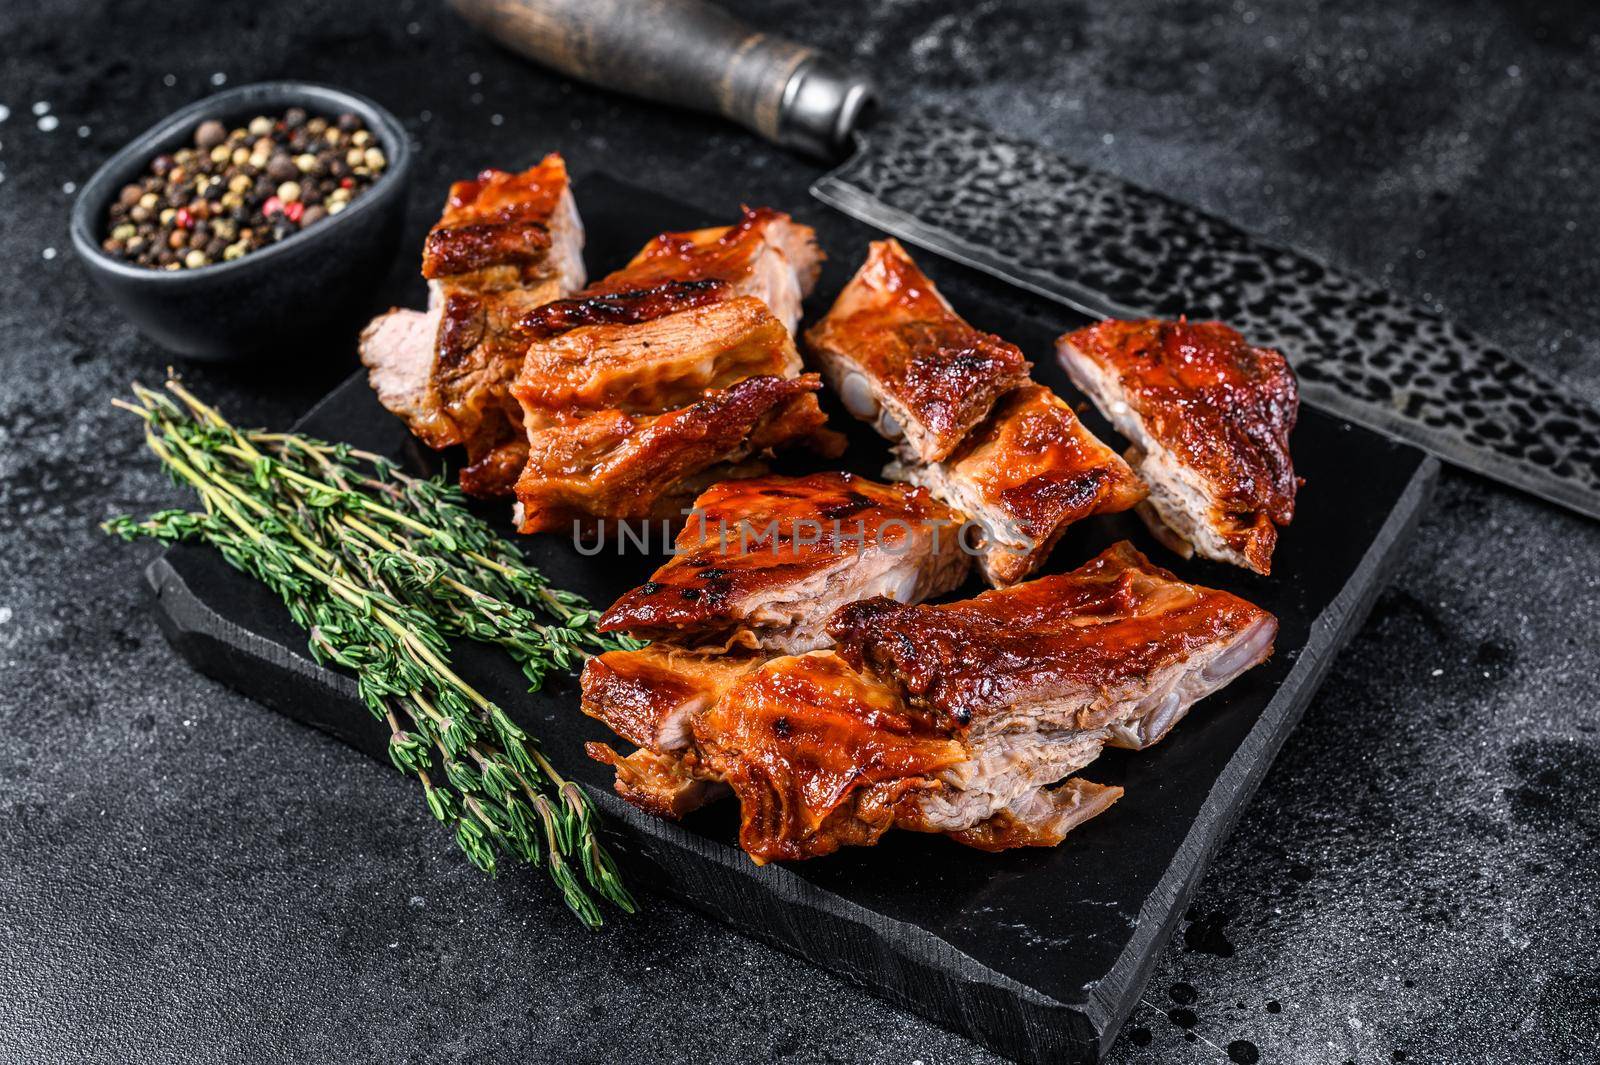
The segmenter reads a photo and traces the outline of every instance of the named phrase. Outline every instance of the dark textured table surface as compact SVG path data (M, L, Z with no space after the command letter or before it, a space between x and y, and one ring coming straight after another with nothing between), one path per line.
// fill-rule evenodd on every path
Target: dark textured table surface
M150 551L107 541L98 520L179 500L108 402L132 377L156 378L164 357L105 309L67 249L66 216L75 186L128 136L213 86L286 76L328 81L372 95L403 118L421 147L410 225L419 239L448 179L561 149L578 169L602 167L690 199L707 186L798 209L815 170L728 127L599 94L532 69L469 34L439 4L415 1L228 5L82 1L0 7L0 511L0 1061L327 1060L442 1061L758 1060L976 1062L994 1060L977 1046L659 899L596 936L581 932L535 877L517 872L487 882L467 867L401 777L188 671L156 634L138 572ZM1208 876L1111 1056L1118 1062L1304 1061L1593 1061L1600 1031L1600 526L1468 475L1449 472L1401 571L1333 672ZM906 0L872 5L780 0L738 5L749 17L873 66L892 93L943 101L1381 279L1463 321L1600 401L1600 182L1600 15L1588 4L1329 2L1019 3ZM284 425L351 368L348 355L316 366L188 370L192 385L244 421ZM410 257L396 264L382 300L421 302Z

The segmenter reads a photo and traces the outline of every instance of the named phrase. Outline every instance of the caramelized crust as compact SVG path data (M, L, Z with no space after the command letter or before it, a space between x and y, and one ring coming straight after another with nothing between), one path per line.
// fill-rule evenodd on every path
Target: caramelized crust
M429 311L393 310L374 320L362 334L359 351L379 400L431 448L465 446L468 460L460 475L463 489L476 496L508 495L527 457L520 408L508 390L527 348L517 322L536 307L583 285L582 232L561 158L553 154L521 175L487 170L478 179L453 185L443 215L426 242L423 272L431 281Z
M632 414L656 414L694 403L709 388L726 388L749 377L767 375L794 377L802 364L790 334L760 300L746 296L683 311L639 324L585 326L529 345L511 392L520 404L528 431L535 432L561 415L606 409Z
M737 224L692 231L663 233L652 239L625 267L588 286L575 298L555 302L524 317L520 328L530 340L546 339L583 326L640 324L682 311L744 296L760 299L792 335L797 325L803 298L814 286L823 256L812 229L778 211L745 207Z
M599 295L636 291L666 282L695 282L710 279L736 283L744 281L757 271L757 262L767 249L775 249L795 272L801 297L810 292L818 277L823 257L811 228L795 222L788 214L768 208L745 207L738 222L731 226L662 233L646 244L624 268L596 282L586 294Z
M813 395L822 385L814 374L792 379L770 376L753 377L724 389L710 391L690 406L660 415L630 415L618 410L554 415L548 426L530 434L528 463L516 485L519 530L528 533L560 528L570 521L594 518L631 519L661 516L660 505L681 490L680 482L721 463L736 462L770 448L805 442L836 455L839 441L825 430L826 418Z
M904 603L940 594L960 584L967 562L956 539L960 518L921 489L875 482L849 473L829 472L800 477L772 476L718 483L696 498L692 515L676 541L673 557L644 584L622 596L600 620L601 631L627 631L640 638L669 639L727 647L732 643L779 648L794 653L826 645L825 622L836 607L867 596L887 595Z
M608 295L591 295L550 302L525 315L518 324L519 331L531 340L548 339L582 326L639 324L692 308L705 306L728 299L732 288L726 281L711 279L692 281L668 281L645 288Z
M931 731L904 710L888 690L867 680L830 652L777 659L737 682L717 704L692 719L697 749L705 770L731 786L741 804L740 846L758 861L807 858L829 853L843 844L864 845L875 841L894 822L893 807L906 792L928 784L927 776L964 759L962 745Z
M581 712L608 725L615 733L637 746L660 752L682 749L690 741L689 716L715 703L733 682L763 662L761 658L732 655L701 655L657 643L638 650L606 652L587 661L581 676Z
M584 709L643 746L626 759L604 744L589 744L588 754L616 769L616 793L648 813L675 819L729 787L741 803L740 845L758 862L816 857L850 845L870 845L891 827L949 835L967 845L991 850L1056 844L1074 827L1107 808L1122 792L1072 778L1050 787L1098 751L1102 736L1068 737L1066 747L1089 751L1079 758L1032 760L979 749L968 743L966 729L945 729L906 707L893 691L827 650L767 660L664 651L657 645L640 652L613 652L593 661L583 675Z
M434 279L473 273L496 267L508 268L525 280L548 276L543 267L552 247L551 220L569 183L562 157L553 154L520 175L488 168L475 179L452 184L444 212L424 242L423 276Z
M903 436L908 457L931 463L946 458L979 423L1002 394L1027 382L1030 365L1017 348L993 335L977 331L958 316L902 248L892 239L873 243L865 263L841 293L827 316L807 332L805 341L851 413L874 424L892 441Z
M1021 580L1041 564L1070 525L1091 515L1127 510L1145 496L1144 486L1124 461L1090 433L1067 404L1043 385L1029 384L1015 390L998 402L991 417L968 437L954 456L939 464L895 463L885 473L929 488L939 498L978 521L986 531L981 541L982 567L989 582L999 587Z
M1229 593L1187 584L1152 564L1127 542L1118 543L1076 571L1046 577L951 604L906 606L880 599L854 604L838 612L829 626L843 657L897 686L910 702L954 727L987 728L990 719L1041 706L1059 728L1094 729L1126 723L1135 712L1154 709L1142 701L1152 692L1165 696L1169 671L1185 679L1209 655L1220 655L1214 677L1228 679L1266 656L1276 626L1269 614ZM1237 663L1225 653L1245 638Z
M1069 373L1136 447L1130 456L1152 487L1150 506L1161 523L1208 555L1268 574L1278 528L1292 522L1297 484L1287 440L1298 415L1298 386L1285 358L1274 350L1251 347L1238 332L1218 322L1104 321L1059 338L1058 349Z
M811 229L772 209L745 207L740 222L732 226L662 234L652 239L625 267L593 283L575 298L554 302L527 315L520 326L529 339L549 338L580 326L636 324L743 295L761 298L792 334L802 298L814 287L822 258Z

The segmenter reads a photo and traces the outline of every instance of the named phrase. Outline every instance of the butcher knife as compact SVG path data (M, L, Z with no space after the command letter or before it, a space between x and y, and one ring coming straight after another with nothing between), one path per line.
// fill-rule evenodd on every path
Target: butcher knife
M1260 240L1214 216L942 109L889 113L876 105L870 80L810 47L757 31L704 0L450 0L455 9L506 46L574 78L624 93L722 115L777 143L824 159L854 153L811 187L817 198L888 233L1096 317L1206 318L1226 321L1256 344L1278 348L1292 361L1306 402L1421 447L1445 460L1600 519L1600 410L1430 309L1299 252Z

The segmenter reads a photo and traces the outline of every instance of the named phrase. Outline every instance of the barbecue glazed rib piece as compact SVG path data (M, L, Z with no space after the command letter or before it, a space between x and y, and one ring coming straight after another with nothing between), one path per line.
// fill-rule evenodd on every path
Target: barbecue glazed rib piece
M906 712L894 695L827 651L756 662L687 715L687 742L678 748L643 747L624 759L604 743L587 744L590 756L615 767L617 794L649 813L674 818L731 789L741 804L740 846L757 862L821 856L843 845L871 845L896 821L896 803L905 794L932 785L928 775L962 760L961 746ZM613 669L634 667L617 651L588 662L582 680L584 712L609 724L619 716L615 686L605 679ZM678 662L685 675L655 680L667 694L660 701L674 707L682 703L670 694L697 683L697 666Z
M527 464L516 484L515 520L523 533L558 529L570 521L671 517L706 483L700 479L715 467L758 457L770 449L804 443L825 454L837 455L839 439L825 428L826 417L815 400L822 383L815 374L798 377L755 376L723 389L709 391L691 405L658 415L632 415L616 409L552 415L548 423L529 435Z
M637 650L605 652L587 662L583 676L584 712L604 722L621 737L634 745L665 753L685 750L694 742L689 724L692 716L716 702L737 679L766 662L763 657L728 654L705 654L658 643Z
M1123 460L1091 434L1066 403L1041 384L1027 384L1001 398L990 417L945 461L932 464L893 462L884 474L928 488L937 497L982 526L980 565L987 580L998 588L1025 578L1042 563L1071 524L1092 515L1126 510L1144 498L1145 488Z
M881 484L849 473L827 472L801 477L771 476L717 483L694 500L694 511L676 541L673 557L643 585L622 596L599 621L601 631L626 631L637 637L718 648L767 648L795 654L832 644L824 626L835 608L874 595L911 603L952 591L964 579L969 561L956 539L961 518L917 487Z
M895 239L873 242L867 259L841 293L826 317L806 332L806 343L830 383L852 415L872 423L885 438L900 442L897 448L908 461L934 462L947 458L984 418L1001 395L1027 382L1030 365L1017 348L995 336L975 330L958 316Z
M625 759L604 744L590 744L590 754L616 768L618 794L653 814L677 817L729 787L741 802L740 844L757 862L820 856L845 845L871 845L890 827L943 834L981 849L1055 845L1072 828L1109 807L1122 791L1073 777L1109 744L1140 749L1160 740L1193 703L1268 657L1277 628L1272 616L1227 593L1184 584L1121 542L1076 571L938 606L910 606L879 597L842 608L829 623L837 648L769 659L708 657L654 645L642 652L612 652L590 661L582 675L583 709L641 747Z
M554 153L519 175L492 169L483 171L476 179L452 184L444 213L425 239L422 275L450 290L497 291L553 281L566 293L584 286L581 252L583 235L562 158Z
M846 845L870 845L891 827L944 834L982 849L1055 845L1074 826L1107 808L1122 792L1073 779L1054 789L1043 788L1094 756L1101 743L1078 738L1062 746L1054 759L1025 751L976 751L960 730L943 728L907 706L894 691L827 650L763 660L738 659L733 671L706 676L704 661L682 653L669 660L654 646L645 652L612 652L590 661L583 675L583 710L636 741L655 735L667 738L623 758L605 744L588 744L589 755L615 767L617 794L656 816L678 817L731 788L741 804L740 846L758 862L819 857ZM994 777L1039 782L1003 788L993 796Z
M789 215L766 208L744 208L739 222L731 226L661 234L650 241L624 268L598 280L573 298L555 302L527 315L521 325L530 338L549 337L580 325L633 324L685 309L747 295L761 300L793 335L797 327L803 298L810 293L818 277L823 256L811 227L796 223Z
M790 334L758 298L744 296L631 325L609 324L579 327L550 338L532 342L510 392L522 406L525 426L531 435L562 414L612 409L631 414L656 414L696 402L707 389L728 387L752 376L796 377L803 366Z
M811 230L775 211L746 209L738 225L656 237L625 268L591 286L579 298L542 306L517 324L527 348L512 390L528 439L526 468L518 483L523 529L548 528L571 517L614 518L670 515L717 474L760 472L727 466L805 436L817 449L834 454L842 442L824 430L814 395L780 403L780 379L796 379L802 365L791 334L802 296L815 281L821 257ZM591 492L586 485L584 471L592 465L605 479ZM756 378L768 384L743 388Z
M879 599L857 603L838 612L829 626L842 656L896 687L907 701L935 719L980 735L1003 732L1011 742L1028 735L1047 738L1065 730L1106 731L1114 745L1143 749L1160 740L1197 700L1219 689L1270 655L1278 624L1270 614L1229 593L1183 583L1123 541L1073 572L1048 576L958 602L933 606L907 606Z
M429 311L394 309L372 321L360 337L360 353L380 402L431 448L465 446L469 465L461 473L463 488L477 496L509 493L527 455L519 406L507 390L527 346L518 324L531 309L580 288L585 283L581 253L583 235L561 157L554 154L521 175L487 170L477 180L453 184L443 216L426 239L423 274L431 281Z
M1066 335L1057 340L1058 355L1073 380L1132 444L1127 458L1151 489L1139 512L1158 539L1186 558L1193 552L1268 575L1278 528L1292 522L1297 484L1287 440L1298 416L1297 382L1285 358L1274 350L1251 347L1238 332L1220 323L1178 321L1106 321Z

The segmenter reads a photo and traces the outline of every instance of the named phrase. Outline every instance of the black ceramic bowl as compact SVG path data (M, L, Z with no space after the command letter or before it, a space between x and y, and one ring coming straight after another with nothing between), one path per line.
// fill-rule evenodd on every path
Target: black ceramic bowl
M70 229L74 248L103 292L150 338L176 354L197 359L222 360L296 354L351 342L355 325L371 311L368 301L391 267L403 225L412 157L405 131L393 115L365 97L310 83L272 82L239 87L185 106L130 142L105 163L83 187L72 210ZM213 117L233 127L258 114L280 115L293 105L329 117L348 111L359 116L381 144L388 161L383 176L344 209L291 237L233 260L196 269L156 270L124 263L105 254L100 246L107 233L107 210L123 186L142 177L152 157L189 144L199 123Z

